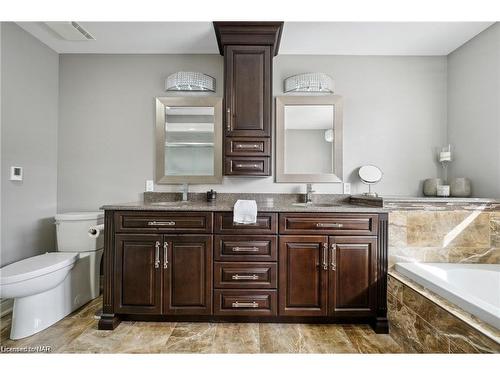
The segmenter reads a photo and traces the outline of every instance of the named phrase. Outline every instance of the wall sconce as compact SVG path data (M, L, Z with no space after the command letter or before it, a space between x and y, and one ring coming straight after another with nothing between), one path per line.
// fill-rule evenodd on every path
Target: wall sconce
M211 92L215 92L215 78L200 72L184 72L180 71L172 74L168 76L165 82L165 91L194 91Z
M284 92L300 92L323 93L333 93L333 79L328 75L324 73L305 73L286 78L284 81Z

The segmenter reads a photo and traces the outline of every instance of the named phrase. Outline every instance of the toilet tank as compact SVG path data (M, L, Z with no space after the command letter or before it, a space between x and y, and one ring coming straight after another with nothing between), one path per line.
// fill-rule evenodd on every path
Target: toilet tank
M72 212L57 214L55 218L57 241L57 250L64 252L82 252L99 250L103 248L104 240L104 230L100 231L100 235L94 239L89 234L89 227L96 225L103 224L104 220L104 212Z

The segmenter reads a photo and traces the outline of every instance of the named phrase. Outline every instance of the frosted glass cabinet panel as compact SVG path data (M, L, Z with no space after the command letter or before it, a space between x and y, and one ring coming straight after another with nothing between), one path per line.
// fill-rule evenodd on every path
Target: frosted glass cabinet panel
M191 98L170 97L168 98L157 98L157 183L193 183L220 182L222 177L221 172L221 99L212 97L198 98Z

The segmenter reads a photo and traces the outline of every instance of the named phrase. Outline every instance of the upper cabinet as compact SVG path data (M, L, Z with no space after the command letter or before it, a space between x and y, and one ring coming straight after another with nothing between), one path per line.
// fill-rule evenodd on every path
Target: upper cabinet
M270 46L227 46L224 53L225 59L225 134L229 137L237 136L266 137L271 137L271 50Z
M223 104L225 145L224 152L224 175L255 176L271 176L271 148L266 146L271 143L272 131L272 59L278 52L283 22L213 22L220 52L224 57L224 106ZM248 142L244 142L244 138L249 138Z

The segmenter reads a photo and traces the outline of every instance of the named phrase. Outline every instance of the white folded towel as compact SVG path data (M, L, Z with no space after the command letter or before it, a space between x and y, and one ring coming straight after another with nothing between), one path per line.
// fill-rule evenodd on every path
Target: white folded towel
M233 222L243 224L249 224L256 223L257 217L257 205L255 200L237 200L234 206Z

